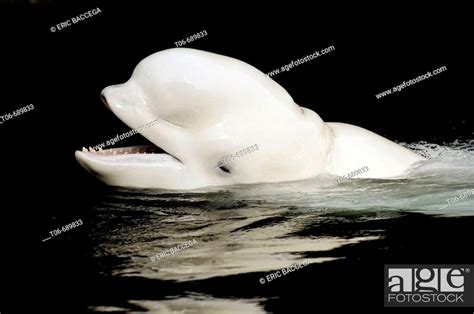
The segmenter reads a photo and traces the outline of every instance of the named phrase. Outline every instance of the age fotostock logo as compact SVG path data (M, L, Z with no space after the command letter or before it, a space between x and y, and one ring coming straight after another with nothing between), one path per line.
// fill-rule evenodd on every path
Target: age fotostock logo
M388 307L406 306L407 307L442 307L459 306L461 307L474 306L474 277L471 272L474 265L385 265L385 282L384 305Z

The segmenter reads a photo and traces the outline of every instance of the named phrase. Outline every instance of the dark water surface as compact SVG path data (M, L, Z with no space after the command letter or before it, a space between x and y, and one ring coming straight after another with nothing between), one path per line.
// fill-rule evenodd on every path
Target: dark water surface
M472 189L473 168L472 145L456 144L437 148L427 144L415 144L411 148L419 149L431 159L416 168L407 178L398 180L381 180L359 179L337 184L335 178L327 177L290 183L250 185L182 192L111 189L106 196L84 212L84 225L44 245L51 257L46 270L56 273L54 279L66 289L63 299L50 304L66 303L81 311L153 311L159 313L205 313L330 312L327 308L368 309L383 309L384 264L444 263L449 264L473 263L472 240L474 221L474 197L470 196L449 205L446 199ZM308 265L273 280L267 275L301 261L306 261ZM159 254L186 241L191 241L188 247L157 260L151 260ZM74 284L64 279L74 274ZM434 311L426 308L416 312Z

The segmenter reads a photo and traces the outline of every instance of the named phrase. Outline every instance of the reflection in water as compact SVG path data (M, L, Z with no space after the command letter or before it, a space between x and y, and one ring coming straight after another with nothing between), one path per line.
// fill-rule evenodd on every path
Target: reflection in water
M474 176L472 142L468 145L456 143L450 147L416 144L410 146L434 158L417 166L407 178L396 180L354 179L337 185L335 177L326 176L304 181L274 184L246 185L221 188L211 188L187 192L153 191L116 189L96 207L89 235L95 245L93 258L99 266L98 277L111 279L113 283L122 293L120 302L94 302L89 309L100 310L132 310L145 309L157 312L188 311L195 313L218 313L279 311L268 305L282 294L270 292L292 280L313 287L315 292L322 288L315 283L316 279L327 283L332 281L323 276L349 261L356 265L366 255L369 262L377 260L377 256L390 257L392 262L398 249L406 250L411 244L410 232L421 223L428 233L433 220L424 214L432 214L466 219L474 212L474 196L444 208L447 198L472 187ZM264 285L260 284L258 278L305 259L311 262L309 266ZM156 261L151 260L152 256L193 239L197 244ZM391 241L395 234L403 240ZM403 262L415 262L411 258Z
M129 303L137 308L151 312L160 313L208 313L212 314L227 313L266 313L258 304L258 300L250 301L234 300L226 299L212 298L211 296L199 295L190 296L190 297L158 301L130 300ZM90 309L101 312L119 312L126 311L130 308L124 308L113 306L97 306Z

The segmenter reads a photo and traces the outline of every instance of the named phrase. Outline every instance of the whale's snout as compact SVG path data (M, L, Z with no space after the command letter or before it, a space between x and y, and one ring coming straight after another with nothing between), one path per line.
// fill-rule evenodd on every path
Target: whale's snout
M144 104L141 91L133 82L127 82L122 84L111 85L103 89L100 94L100 97L105 106L111 110L123 108L130 106L143 106Z
M111 110L111 109L107 101L107 99L104 92L106 88L102 90L100 94L100 98L104 105L110 110Z

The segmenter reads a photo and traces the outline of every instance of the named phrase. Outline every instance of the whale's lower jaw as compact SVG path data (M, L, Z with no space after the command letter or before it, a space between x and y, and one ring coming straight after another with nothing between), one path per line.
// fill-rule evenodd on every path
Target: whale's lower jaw
M114 186L134 188L149 188L182 190L193 189L208 185L209 183L194 177L179 160L167 154L140 153L130 154L106 154L84 151L76 151L75 155L76 159L80 165L107 185Z

